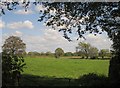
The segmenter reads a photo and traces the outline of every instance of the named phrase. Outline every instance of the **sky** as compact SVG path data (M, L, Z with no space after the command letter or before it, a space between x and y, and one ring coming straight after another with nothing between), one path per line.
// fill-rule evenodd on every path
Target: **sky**
M110 49L111 47L112 41L107 37L106 33L104 33L100 35L95 36L92 34L87 34L85 35L86 39L87 40L81 39L77 41L76 33L72 34L73 41L71 42L70 42L63 37L62 33L61 33L56 30L54 30L50 27L46 27L43 22L39 22L37 21L39 17L39 10L44 8L39 5L35 6L30 6L30 7L26 13L24 10L24 9L19 7L19 8L11 12L7 11L6 10L6 15L3 15L0 19L0 46L2 46L4 43L5 39L12 35L17 36L18 36L22 39L25 44L26 42L26 51L28 52L32 51L43 52L48 52L46 51L54 52L56 48L60 47L61 48L66 52L76 52L75 47L79 45L77 44L82 41L85 42L89 43L93 46L97 47L99 49ZM1 52L1 47L0 49Z

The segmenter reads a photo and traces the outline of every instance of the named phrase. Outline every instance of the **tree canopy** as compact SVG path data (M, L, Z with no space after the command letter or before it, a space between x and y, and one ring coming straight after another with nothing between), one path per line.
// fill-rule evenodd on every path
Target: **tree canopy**
M114 35L116 35L118 32L120 28L120 7L120 2L40 2L39 0L32 3L35 5L43 5L41 6L47 9L40 10L40 16L38 19L39 22L44 21L48 27L49 26L50 26L55 29L59 27L59 31L63 31L64 35L64 37L70 41L71 41L71 38L69 37L69 33L72 33L74 28L78 29L76 31L78 34L78 39L82 37L84 38L84 36L83 36L87 31L91 33L94 33L95 35L99 33L100 34L104 31L106 31L111 39L113 39ZM5 14L5 8L6 6L7 10L12 10L16 9L17 6L21 4L19 3L21 2L13 0L12 2L1 2L1 14ZM24 0L23 0L22 5L25 9L26 12L30 4L30 1ZM84 29L83 27L84 25Z
M10 37L6 39L4 45L2 47L3 52L7 53L8 54L15 54L13 55L19 54L19 55L24 53L26 48L26 44L24 43L23 42L19 37L15 36L10 36Z
M64 55L64 52L62 48L57 48L55 51L55 57L58 58L63 55Z
M101 49L99 54L102 58L103 60L105 56L110 56L107 54L111 54L110 53L108 49Z
M82 55L80 56L86 56L87 60L89 56L91 58L96 58L98 55L98 49L97 48L92 46L88 43L81 42L77 44L79 45L75 48L78 49L76 51Z

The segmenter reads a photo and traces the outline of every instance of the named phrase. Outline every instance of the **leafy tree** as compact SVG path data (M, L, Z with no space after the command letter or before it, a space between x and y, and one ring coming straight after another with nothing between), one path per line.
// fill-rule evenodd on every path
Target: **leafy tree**
M39 56L41 54L39 53L35 51L36 52L28 52L28 55L31 56Z
M49 50L47 53L46 51L46 56L52 56L53 55Z
M15 36L10 36L10 37L6 39L4 45L2 47L2 77L3 81L2 82L3 86L15 85L18 86L21 73L22 71L23 73L23 68L25 65L24 58L23 60L23 55L25 51L26 46L20 38Z
M46 54L43 52L41 52L40 55L43 56Z
M97 58L98 54L98 49L97 48L92 46L88 43L80 42L77 47L78 50L77 50L80 56L81 55L83 57L87 56L86 57L88 60L88 57L96 59L94 58Z
M89 55L91 58L92 59L96 59L98 56L98 49L96 47L92 47L92 45L89 51Z
M58 31L63 31L64 35L64 37L70 41L71 41L71 39L68 35L69 33L73 33L73 28L76 28L77 30L78 35L78 39L82 37L85 38L83 35L88 32L96 34L100 34L104 31L106 31L109 37L113 42L113 46L114 52L111 54L114 54L110 62L110 67L109 74L110 78L117 81L120 80L120 60L119 62L120 54L120 29L120 20L120 2L40 2L39 0L32 3L35 5L40 4L47 8L43 10L40 11L40 16L38 20L39 21L46 21L46 25L49 26L50 26L55 29L55 27L65 26L61 29ZM19 2L13 0L13 2L2 2L1 5L1 14L5 14L4 8L5 5L8 10L14 10L17 5L19 5ZM30 1L24 0L23 1L22 5L23 4L25 8L25 11L27 11L28 6L29 8ZM55 11L54 15L53 12L51 15L51 11ZM82 27L84 24L85 28L83 29ZM115 72L114 70L115 67ZM67 19L64 19L65 18Z
M55 51L55 57L58 58L63 55L64 55L64 52L62 48L57 48Z
M73 53L71 52L67 52L63 55L66 56L73 56Z
M81 59L84 59L86 57L84 52L80 51L76 53L79 54L77 55L81 57Z
M107 49L101 49L99 53L99 56L103 57L101 58L104 59L104 57L108 55L109 54L109 50Z
M74 52L73 55L74 56L79 56L79 53L78 52Z
M81 53L82 51L82 55L83 53L86 57L88 59L90 51L91 45L88 43L80 42L78 45L78 49Z

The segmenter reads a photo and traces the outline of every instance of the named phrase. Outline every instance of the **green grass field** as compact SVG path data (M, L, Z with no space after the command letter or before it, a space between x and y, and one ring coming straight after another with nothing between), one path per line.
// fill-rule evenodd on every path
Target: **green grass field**
M58 59L52 57L42 58L34 58L26 57L25 59L26 65L24 69L23 75L24 74L28 74L37 76L46 77L64 78L71 78L76 79L81 76L85 74L91 73L95 73L95 74L108 76L108 70L109 64L109 60L93 60L87 59L89 60L83 59L66 59L62 58Z

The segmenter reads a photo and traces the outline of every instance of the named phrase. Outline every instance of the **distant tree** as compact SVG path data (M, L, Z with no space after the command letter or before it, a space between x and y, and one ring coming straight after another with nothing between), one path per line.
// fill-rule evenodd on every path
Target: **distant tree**
M74 52L73 55L74 56L79 56L78 52Z
M104 57L109 55L110 53L108 49L101 49L99 53L99 56L103 58L101 59L104 59Z
M32 52L28 52L28 56L33 56L33 53Z
M24 51L25 53L26 46L25 42L24 44L23 41L18 37L14 36L10 36L10 37L6 39L4 45L2 47L2 82L3 86L14 85L18 86L19 84L19 80L21 73L22 71L23 73L23 68L25 64L23 57Z
M46 51L46 56L52 56L53 55L49 50L47 53Z
M82 58L80 59L84 59L86 57L84 52L83 51L80 51L76 52L78 57L79 56Z
M88 43L81 42L79 43L78 44L78 45L76 49L78 49L75 51L77 51L79 55L83 58L86 57L88 60L88 57L93 58L97 58L98 54L98 49L97 48L92 46Z
M84 54L88 60L89 54L89 53L91 46L89 43L80 42L79 44L78 42L78 50L83 53L84 53Z
M98 49L95 47L91 46L89 51L89 55L91 59L96 59L98 56Z
M34 51L36 52L28 52L28 55L31 56L39 56L40 54L41 53Z
M43 52L41 52L40 55L43 56L46 54Z
M55 57L58 58L63 55L64 55L64 52L62 48L57 48L55 51Z
M73 56L73 53L71 52L67 52L63 55L66 56Z
M107 57L111 58L112 56L113 58L112 51L113 50L109 50L109 54L108 52Z
M23 55L23 57L27 56L27 52L24 52Z

